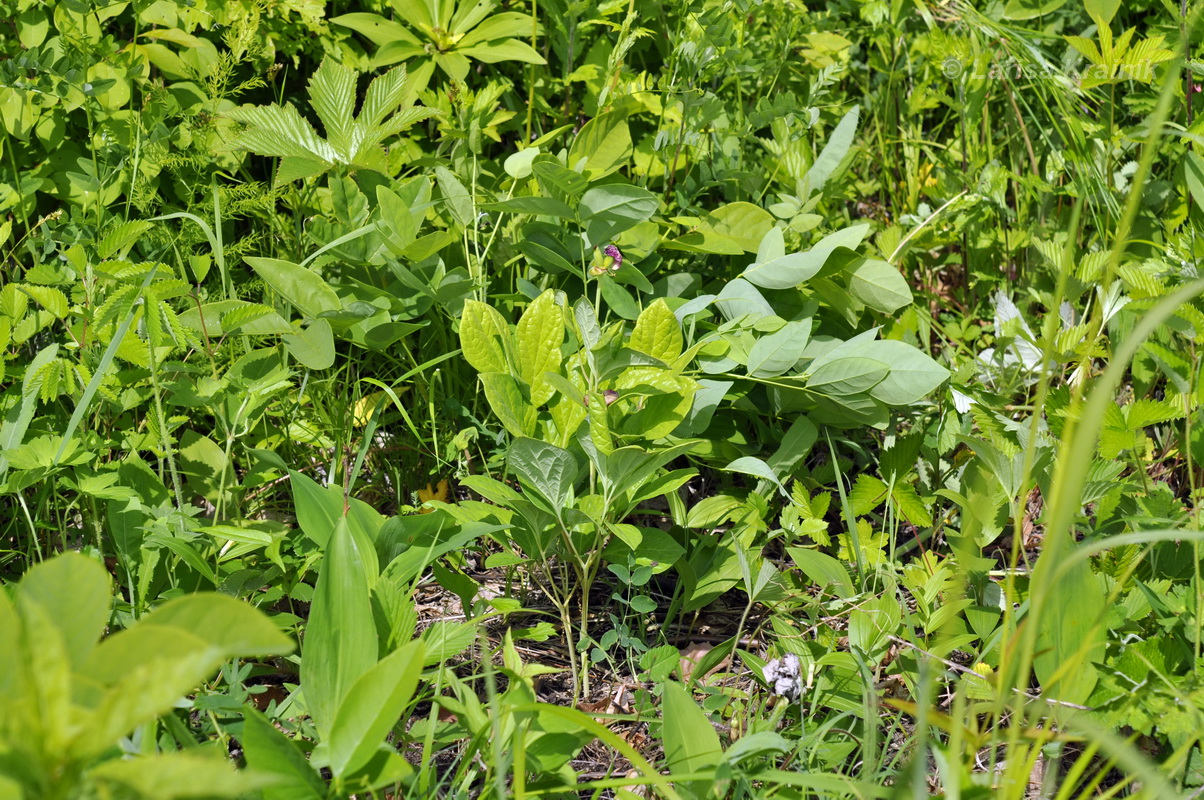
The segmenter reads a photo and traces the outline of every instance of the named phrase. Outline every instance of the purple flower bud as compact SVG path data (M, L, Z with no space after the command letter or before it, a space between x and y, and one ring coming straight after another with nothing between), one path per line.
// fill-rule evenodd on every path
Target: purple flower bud
M613 244L609 244L603 248L604 254L614 260L611 270L616 270L623 264L623 255L617 246Z

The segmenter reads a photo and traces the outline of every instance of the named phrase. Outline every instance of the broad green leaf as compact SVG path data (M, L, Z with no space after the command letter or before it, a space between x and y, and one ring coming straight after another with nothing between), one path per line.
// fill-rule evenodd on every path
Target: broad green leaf
M468 46L483 42L495 42L502 39L530 36L536 23L529 15L517 12L493 13L474 27L471 20L458 22L454 28L461 31L472 28L458 44L462 46ZM491 6L482 3L483 7L477 13L485 14L492 10ZM462 4L461 9L472 7L468 4Z
M657 448L650 452L638 447L632 446L619 448L606 455L604 462L604 480L612 486L614 494L619 494L638 491L659 470L675 459L693 450L698 443L694 441L687 441L663 448Z
M540 148L536 146L523 149L509 155L503 163L503 167L507 174L516 179L526 178L532 174L532 162L540 153Z
M867 357L889 365L889 372L881 382L871 388L870 392L875 398L891 405L910 405L926 397L950 377L949 371L917 348L897 340L880 340L867 342L855 351L856 355Z
M526 399L518 382L510 374L497 372L486 372L479 375L490 407L509 433L516 437L527 436L534 433L537 419L537 408Z
M741 278L736 278L725 285L718 296L713 301L725 318L732 321L751 315L754 319L773 315L774 311L772 307L760 292L749 282Z
M361 34L378 46L382 46L397 42L405 42L421 49L421 43L407 28L399 23L386 19L378 14L366 13L352 13L330 18L331 23L349 28Z
M749 351L747 367L749 374L758 377L774 377L786 373L799 361L808 342L812 323L810 319L789 322L776 332L759 338Z
M857 604L856 608L851 612L848 631L850 645L873 659L880 659L885 653L889 641L887 637L894 634L899 628L901 612L901 605L897 597L885 594Z
M756 252L765 235L774 228L774 217L762 208L747 202L740 201L722 206L700 218L684 217L675 218L679 223L689 225L690 230L681 236L666 243L669 247L695 252L740 255L747 252Z
M546 371L559 372L561 364L560 348L564 340L565 331L564 312L556 300L554 290L546 290L529 305L518 323L516 337L520 374L530 389L530 402L537 407L543 405L555 394L555 390L545 376Z
M109 575L99 563L77 552L69 552L35 565L23 577L18 585L18 594L40 605L47 616L55 621L62 635L65 651L74 670L80 670L102 636L109 621L111 598Z
M626 164L633 150L632 139L625 116L618 112L611 112L594 117L582 127L573 142L568 155L568 168L577 171L582 171L593 181L617 170Z
M638 305L629 292L621 286L609 275L604 275L599 278L602 296L610 310L622 319L635 321L638 317L640 310Z
M224 476L225 487L227 492L237 483L225 452L216 442L191 430L185 430L179 440L179 472L186 477L190 489L215 504L220 503L219 496Z
M539 493L555 513L566 508L572 500L578 469L577 461L570 452L545 442L527 438L519 438L512 442L506 463L527 486Z
M1003 17L1010 19L1033 19L1039 17L1043 17L1047 14L1053 13L1066 4L1066 0L1008 0L1008 5L1004 6Z
M1119 9L1121 3L1120 0L1085 0L1085 7L1089 16L1098 23L1105 25L1110 23Z
M854 140L858 124L860 107L855 105L844 116L830 135L823 149L808 171L806 176L812 192L819 192L829 178L844 159Z
M820 551L797 547L787 547L787 551L798 567L821 589L826 590L830 587L835 591L837 597L849 599L857 594L847 570L840 561Z
M238 599L221 593L198 593L170 600L143 617L139 623L178 627L201 639L223 658L246 657L261 657L290 653L295 645L269 618L252 606Z
M382 745L387 734L398 722L413 694L423 667L424 648L421 640L409 643L387 656L360 677L346 695L336 714L329 738L330 768L336 777L345 776L363 767Z
M465 56L469 56L478 61L491 64L507 61L517 61L525 63L542 65L547 63L541 55L528 44L516 39L510 39L503 41L458 48L457 52Z
M257 711L246 707L243 711L244 726L239 740L244 749L247 765L260 774L269 774L277 780L273 785L264 789L264 800L322 800L326 795L326 787L310 764L305 754Z
M755 263L746 269L742 277L749 282L762 288L785 289L794 287L817 274L837 248L857 249L869 229L869 224L862 223L850 226L825 237L808 251L780 256L769 261Z
M1204 159L1194 152L1189 150L1185 153L1184 165L1186 184L1190 194L1199 210L1204 211Z
M783 494L787 493L778 476L766 462L756 457L746 456L735 460L723 467L724 471L741 473L754 476L765 480L776 486Z
M247 770L235 770L225 759L202 752L198 749L188 750L106 761L90 770L91 779L109 787L105 794L111 792L113 786L119 786L139 796L161 800L216 798L240 798L272 784L272 777Z
M472 198L469 192L455 175L445 167L438 165L435 169L436 180L443 196L444 204L454 221L463 229L471 228L475 223Z
M315 319L323 312L341 310L342 304L334 290L317 274L294 263L272 258L248 257L244 259L268 285L273 290L308 318Z
M663 722L662 737L666 763L671 777L675 774L705 773L721 762L723 753L718 735L707 716L681 684L668 680L662 686L662 708ZM714 782L705 778L691 781L675 781L677 786L696 797L700 798L709 796Z
M364 557L344 518L340 519L332 534L315 590L303 643L301 670L301 683L307 707L322 738L329 738L337 710L355 682L378 662L377 639L372 613Z
M533 163L531 168L541 187L546 192L559 199L566 202L581 195L588 188L589 182L584 176L551 160L541 160Z
M1079 704L1085 703L1098 679L1098 673L1092 662L1103 662L1107 632L1103 619L1107 610L1108 593L1085 559L1068 568L1062 568L1060 578L1053 583L1042 615L1030 624L1037 624L1036 654L1033 661L1033 669L1042 686L1043 694L1061 701ZM1033 575L1034 581L1044 578L1057 566L1039 559Z
M852 395L867 391L882 381L890 371L890 367L881 361L859 356L850 356L829 361L809 373L806 379L806 387L813 391L835 396Z
M484 210L536 216L548 216L570 220L576 220L576 213L571 207L557 199L547 197L527 196L521 196L495 202L483 203L479 207Z
M80 759L93 757L103 752L136 728L168 712L200 683L210 677L227 660L220 651L207 645L203 639L177 626L139 622L130 628L107 638L94 649L83 673L97 686L104 687L103 692L94 692L89 703L93 711L71 743L70 757Z
M1047 15L1061 8L1068 0L1009 0L1004 10L1004 16L1011 20L1026 20Z
M300 333L284 335L281 339L290 354L300 363L308 369L318 371L329 368L334 364L336 355L332 327L327 319L317 319L308 324Z
M581 220L586 225L587 237L592 245L601 246L622 233L651 218L658 206L657 196L643 188L626 184L610 184L589 189L580 199L578 212Z
M659 298L644 309L639 316L627 343L628 347L670 365L681 354L683 346L683 338L678 320L663 298Z
M774 470L775 474L787 476L798 462L808 454L818 437L818 430L815 424L806 416L799 415L791 424L782 438L778 448L775 452L767 461L768 465Z
M891 313L912 303L912 294L910 288L898 269L887 262L876 259L863 259L850 270L848 280L850 292L868 306L884 313Z
M470 299L465 301L460 321L460 343L465 358L479 373L491 372L504 373L509 371L505 343L510 334L508 325L502 315L490 306L479 301Z

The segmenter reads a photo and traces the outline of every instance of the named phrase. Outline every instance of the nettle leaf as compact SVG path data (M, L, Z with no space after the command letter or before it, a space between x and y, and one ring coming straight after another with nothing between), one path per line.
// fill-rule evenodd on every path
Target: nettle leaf
M671 364L681 354L683 347L683 337L676 317L663 298L655 301L640 313L627 344L629 348L653 357L667 364Z

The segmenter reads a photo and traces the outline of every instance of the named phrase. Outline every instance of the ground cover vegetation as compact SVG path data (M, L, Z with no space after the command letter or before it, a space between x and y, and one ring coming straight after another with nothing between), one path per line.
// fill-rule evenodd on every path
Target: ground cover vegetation
M921 798L1193 797L1204 789L1204 580L1201 575L1204 108L1198 4L1165 0L835 0L339 0L2 0L0 77L0 798Z

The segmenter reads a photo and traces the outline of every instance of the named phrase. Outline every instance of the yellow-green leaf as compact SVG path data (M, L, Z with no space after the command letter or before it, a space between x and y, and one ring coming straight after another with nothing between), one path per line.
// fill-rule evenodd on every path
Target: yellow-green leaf
M509 334L508 326L501 314L487 304L474 300L467 300L464 305L460 326L460 336L461 346L465 359L480 373L495 372L504 373L509 371L506 356L505 342Z
M547 402L556 392L544 376L546 371L559 372L561 361L560 348L564 339L565 328L563 310L555 301L555 293L549 289L535 299L526 310L518 324L517 339L520 376L530 386L530 402L537 407Z
M525 399L518 383L511 375L497 372L480 373L487 399L493 411L508 431L514 436L531 436L534 432L537 415L535 407Z
M658 359L669 365L681 354L683 347L683 338L678 321L663 299L658 299L644 310L638 317L627 346L632 349Z

